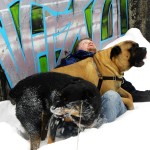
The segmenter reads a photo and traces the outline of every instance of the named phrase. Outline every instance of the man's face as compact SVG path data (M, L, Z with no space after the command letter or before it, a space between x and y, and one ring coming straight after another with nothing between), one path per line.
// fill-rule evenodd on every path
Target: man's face
M96 50L97 50L95 45L91 40L87 39L86 39L84 40L83 40L79 43L77 51L78 50L82 50L92 52L96 52Z

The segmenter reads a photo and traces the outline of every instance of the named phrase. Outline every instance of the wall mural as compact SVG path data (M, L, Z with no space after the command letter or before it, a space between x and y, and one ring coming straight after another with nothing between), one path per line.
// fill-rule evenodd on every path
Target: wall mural
M58 65L62 57L63 57L73 52L75 46L77 41L82 38L86 37L90 37L95 42L97 47L100 49L102 48L111 41L121 36L127 31L128 27L128 11L127 0L1 0L0 11L0 65L4 71L9 84L11 88L20 80L32 74L39 72L44 72L49 71Z

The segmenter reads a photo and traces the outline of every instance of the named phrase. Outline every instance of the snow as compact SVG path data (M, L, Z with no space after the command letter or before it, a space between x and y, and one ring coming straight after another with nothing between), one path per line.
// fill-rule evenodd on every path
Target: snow
M150 121L148 121L149 115L150 109L149 111L150 105L150 103L146 102L148 103L136 103L135 106L135 110L126 112L125 114L121 116L113 122L102 125L99 129L89 129L79 134L79 136L70 138L62 141L56 142L56 143L41 147L40 150L49 150L47 149L56 150L64 149L67 150L93 150L91 149L97 150L101 150L99 149L106 150L134 150L132 149L139 150L149 150L150 148L149 142L150 134Z
M89 150L93 149L96 150L134 150L132 149L141 150L149 150L150 148L149 142L150 136L150 116L149 118L150 110L150 102L144 102L142 103L134 103L135 109L127 112L121 116L111 123L104 124L98 129L93 128L91 129L87 129L83 132L78 135L79 136L69 138L64 140L58 140L52 144L46 144L46 141L42 142L41 146L39 150ZM0 102L0 150L29 150L30 145L25 132L19 121L17 119L15 115L15 106L11 104L9 100L5 100L7 101ZM132 40L140 44L140 46L147 47L148 55L147 53L147 58L145 61L145 65L141 68L133 68L125 73L125 78L129 81L131 81L136 88L140 90L145 90L149 89L150 81L148 77L150 76L149 70L150 62L150 43L144 38L139 30L135 28L131 28L123 37L121 37L110 44L107 47L124 40Z

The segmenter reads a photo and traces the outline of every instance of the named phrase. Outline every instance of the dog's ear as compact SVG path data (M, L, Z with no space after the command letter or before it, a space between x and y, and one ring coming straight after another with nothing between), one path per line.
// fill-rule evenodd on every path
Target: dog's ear
M111 51L110 56L110 58L111 60L113 56L114 57L118 56L121 52L121 48L118 46L114 46Z

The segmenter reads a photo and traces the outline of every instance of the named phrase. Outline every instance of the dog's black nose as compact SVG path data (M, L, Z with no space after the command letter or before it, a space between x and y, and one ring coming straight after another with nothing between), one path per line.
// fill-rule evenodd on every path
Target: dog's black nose
M135 49L140 53L142 52L145 56L147 52L147 48L145 47L139 47Z
M146 47L139 47L140 49L145 50L146 50Z
M137 43L133 43L133 45L131 46L135 47L139 47L139 44Z
M143 51L144 59L146 57L147 53L147 48L145 47L139 47L141 48L139 49Z

